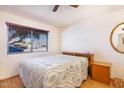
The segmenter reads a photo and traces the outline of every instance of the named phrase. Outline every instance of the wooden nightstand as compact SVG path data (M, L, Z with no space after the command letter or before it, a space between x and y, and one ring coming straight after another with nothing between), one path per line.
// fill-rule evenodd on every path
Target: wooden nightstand
M101 82L109 85L110 79L110 73L111 65L113 64L105 62L96 61L92 63L92 78L93 80L100 81Z

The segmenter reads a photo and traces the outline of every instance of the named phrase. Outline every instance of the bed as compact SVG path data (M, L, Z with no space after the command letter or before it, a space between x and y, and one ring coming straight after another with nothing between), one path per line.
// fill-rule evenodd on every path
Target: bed
M42 87L49 88L69 88L78 87L80 86L82 81L86 79L87 79L88 73L88 59L85 57L80 57L69 55L63 53L63 54L54 55L52 56L48 56L37 58L29 59L25 59L21 62L20 67L19 74L20 72L20 77L25 87L30 88L44 88Z

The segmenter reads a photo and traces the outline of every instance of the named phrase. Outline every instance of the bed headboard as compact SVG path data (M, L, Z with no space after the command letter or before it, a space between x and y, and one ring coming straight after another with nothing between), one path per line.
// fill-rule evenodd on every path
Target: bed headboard
M78 56L82 57L80 56L88 58L88 62L90 66L93 62L94 58L94 54L88 53L83 53L71 52L62 52L62 54L70 55L74 56Z

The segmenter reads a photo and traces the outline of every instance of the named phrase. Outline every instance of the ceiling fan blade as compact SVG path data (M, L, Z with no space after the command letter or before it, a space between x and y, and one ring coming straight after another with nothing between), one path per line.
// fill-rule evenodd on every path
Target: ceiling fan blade
M69 5L75 8L79 7L79 5Z
M53 7L53 12L56 12L58 10L59 6L60 5L55 5L54 9Z

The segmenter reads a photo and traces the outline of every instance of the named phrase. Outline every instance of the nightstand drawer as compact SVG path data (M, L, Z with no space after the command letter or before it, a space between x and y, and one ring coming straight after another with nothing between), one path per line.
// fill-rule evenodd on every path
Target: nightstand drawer
M109 84L110 80L110 66L101 64L97 64L93 63L92 66L92 79L98 81L103 82L101 83Z

